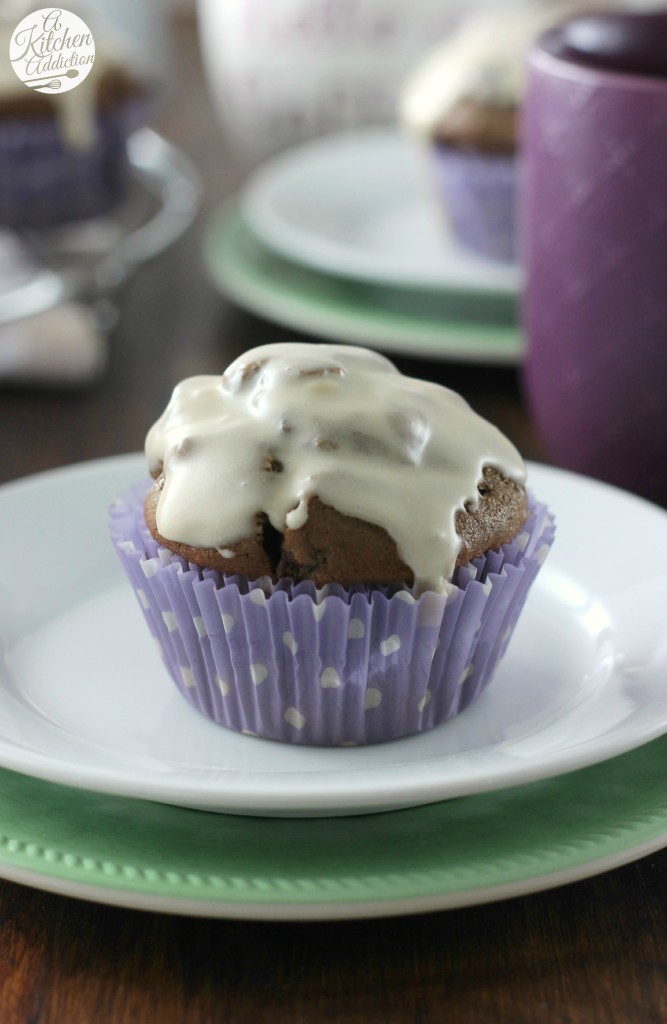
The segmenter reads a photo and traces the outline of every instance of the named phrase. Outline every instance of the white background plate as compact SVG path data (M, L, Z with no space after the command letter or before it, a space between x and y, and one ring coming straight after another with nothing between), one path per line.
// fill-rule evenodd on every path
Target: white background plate
M557 515L558 531L555 545L534 587L510 648L489 690L464 715L420 737L365 748L331 749L292 747L232 733L205 720L180 698L159 660L106 534L106 507L115 496L144 473L143 457L135 455L74 466L0 488L0 553L4 570L0 590L0 630L4 656L0 674L0 764L43 778L108 792L195 807L255 814L336 814L388 809L519 784L569 771L623 752L667 731L667 632L663 626L667 596L667 514L627 494L580 477L539 466L530 467L531 486ZM649 556L637 558L636 536Z
M437 202L429 203L426 181L419 181L419 152L412 153L406 141L398 132L384 129L371 129L338 135L308 143L272 159L255 173L243 190L241 206L244 217L259 240L285 257L319 270L378 284L511 295L519 292L519 267L483 259L459 246L449 235Z
M519 363L523 346L516 318L516 301L509 296L484 297L481 302L476 293L427 292L372 285L323 273L285 260L257 240L233 203L224 205L212 218L205 238L204 255L212 281L229 297L256 314L311 335L379 347L383 351L436 359L493 364Z

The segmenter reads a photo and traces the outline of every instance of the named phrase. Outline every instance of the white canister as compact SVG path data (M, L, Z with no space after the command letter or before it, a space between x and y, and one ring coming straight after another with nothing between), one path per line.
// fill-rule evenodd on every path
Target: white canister
M240 158L253 163L304 139L362 125L393 123L401 83L419 59L471 9L470 0L198 0L203 60L211 96L225 132Z

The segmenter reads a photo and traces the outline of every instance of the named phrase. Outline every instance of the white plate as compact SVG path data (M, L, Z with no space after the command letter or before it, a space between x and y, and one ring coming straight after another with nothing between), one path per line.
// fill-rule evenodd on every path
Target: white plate
M519 267L483 259L459 246L447 233L440 211L430 204L419 175L418 159L399 132L383 129L369 129L363 132L347 133L309 143L272 159L254 174L243 191L241 203L243 215L260 241L285 257L322 271L384 285L510 295L517 294L520 280Z
M532 487L555 511L559 529L554 547L535 585L505 659L487 693L462 716L420 737L364 748L329 749L292 747L232 733L205 720L177 694L154 650L130 588L126 586L106 533L106 505L128 484L144 473L143 457L136 455L79 465L0 488L2 582L0 586L0 625L4 655L0 673L0 765L51 780L123 795L223 811L279 815L355 813L412 805L514 785L562 773L617 755L667 731L667 634L664 617L667 600L667 514L631 496L581 477L538 466L530 467Z
M258 241L233 203L221 207L212 218L206 234L204 256L212 280L227 296L254 313L281 324L322 338L380 347L382 351L441 360L504 365L520 363L523 345L516 319L515 300L500 295L480 302L474 293L429 292L372 285L316 271L282 258Z

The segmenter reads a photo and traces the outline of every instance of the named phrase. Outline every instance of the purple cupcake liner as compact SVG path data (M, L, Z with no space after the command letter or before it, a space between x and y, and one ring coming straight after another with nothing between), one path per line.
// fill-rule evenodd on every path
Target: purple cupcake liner
M145 524L142 505L148 482L121 497L110 509L110 535L169 673L184 697L205 716L235 731L286 742L326 746L371 744L422 732L462 712L482 693L506 648L531 585L554 540L555 526L547 507L531 498L531 514L521 533L511 543L457 570L449 595L428 592L415 599L408 587L328 586L318 590L312 584L228 576L193 565L156 544Z
M89 148L71 148L63 142L58 118L8 119L0 125L0 224L15 228L42 228L105 214L121 199L127 188L129 179L128 136L143 122L148 104L142 99L135 99L97 118L95 140Z
M435 171L436 185L453 234L462 244L475 251L497 261L512 262L518 258L517 240L518 164L516 157L502 155L492 156L454 150L442 145L434 145L432 149Z

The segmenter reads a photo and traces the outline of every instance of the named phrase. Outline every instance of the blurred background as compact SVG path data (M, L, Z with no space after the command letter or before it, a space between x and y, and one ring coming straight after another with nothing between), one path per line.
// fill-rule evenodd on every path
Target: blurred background
M524 344L518 318L522 274L517 260L495 262L439 239L438 216L422 186L397 113L403 88L426 54L478 9L497 15L517 7L508 0L471 4L465 0L236 0L87 0L75 9L95 27L113 28L131 43L130 71L150 92L147 129L132 141L130 194L108 213L64 230L4 229L0 241L0 475L3 480L69 462L137 449L177 380L194 373L219 372L240 352L257 344L290 338L356 341L383 349L407 372L441 381L458 390L510 435L528 458L549 459L525 406L520 373ZM389 189L410 195L390 219L382 209L370 234L361 239L355 202L380 205ZM317 138L334 140L333 150L308 149ZM13 23L22 3L5 7L5 22ZM352 150L339 144L351 130Z

